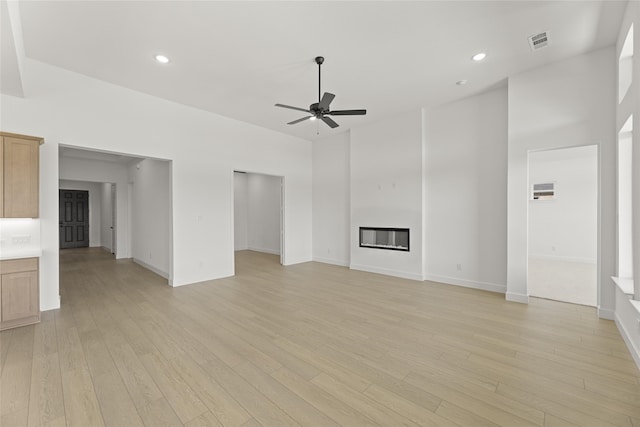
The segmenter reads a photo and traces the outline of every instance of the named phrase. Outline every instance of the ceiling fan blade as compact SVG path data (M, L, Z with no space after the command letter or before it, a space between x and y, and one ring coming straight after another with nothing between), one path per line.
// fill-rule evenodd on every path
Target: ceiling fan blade
M281 104L275 104L276 107L278 107L290 109L310 113L310 111L306 109L301 108L287 105Z
M335 97L335 95L327 92L325 92L322 97L322 98L319 103L318 106L321 110L328 110L331 102L332 102Z
M335 116L354 115L366 115L366 109L359 109L355 110L343 110L331 111L327 114Z
M325 116L322 116L321 118L326 124L332 128L335 128L339 126L337 123L330 118Z
M307 116L293 121L286 124L293 125L291 124L296 124L309 119L311 118L311 116Z

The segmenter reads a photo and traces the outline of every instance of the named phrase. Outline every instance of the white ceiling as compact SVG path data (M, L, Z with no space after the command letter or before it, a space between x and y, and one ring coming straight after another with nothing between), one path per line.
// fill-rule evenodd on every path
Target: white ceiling
M27 57L156 96L307 139L315 139L416 108L441 104L502 84L505 78L523 71L615 43L626 1L453 1L371 2L305 1L295 2L261 1L255 2L185 1L21 1L20 8L25 53ZM333 131L318 121L289 126L285 124L305 114L273 107L277 102L306 108L317 99L317 68L313 57L324 55L322 90L337 94L331 109L367 108L368 116L334 117L341 126ZM532 53L526 37L548 30L551 46ZM172 58L170 65L160 66L152 57L161 52ZM489 56L482 63L473 63L469 58L481 50ZM456 80L468 79L466 86L456 86Z

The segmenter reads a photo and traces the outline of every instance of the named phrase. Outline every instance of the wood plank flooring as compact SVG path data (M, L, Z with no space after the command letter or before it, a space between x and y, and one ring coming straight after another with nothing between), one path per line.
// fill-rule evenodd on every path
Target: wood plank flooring
M276 256L246 251L236 253L236 277L176 288L167 287L165 280L129 261L117 260L99 248L62 251L61 256L61 309L43 313L41 324L0 332L0 426L14 426L370 426L640 426L640 376L613 322L598 319L593 308L535 299L528 306L504 301L503 295L428 282L420 283L315 263L281 267Z

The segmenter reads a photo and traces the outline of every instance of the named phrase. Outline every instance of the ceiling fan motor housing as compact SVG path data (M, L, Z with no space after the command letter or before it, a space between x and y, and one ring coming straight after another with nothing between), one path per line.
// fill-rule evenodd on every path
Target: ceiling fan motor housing
M314 116L318 118L322 116L323 114L327 114L329 111L329 109L323 109L319 107L319 103L314 103L310 105L309 110Z

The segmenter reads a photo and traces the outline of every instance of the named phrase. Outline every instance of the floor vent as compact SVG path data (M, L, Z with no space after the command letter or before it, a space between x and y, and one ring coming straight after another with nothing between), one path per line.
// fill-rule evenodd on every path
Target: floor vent
M541 32L541 33L531 36L528 39L531 50L534 51L541 49L549 45L549 40L547 32Z

